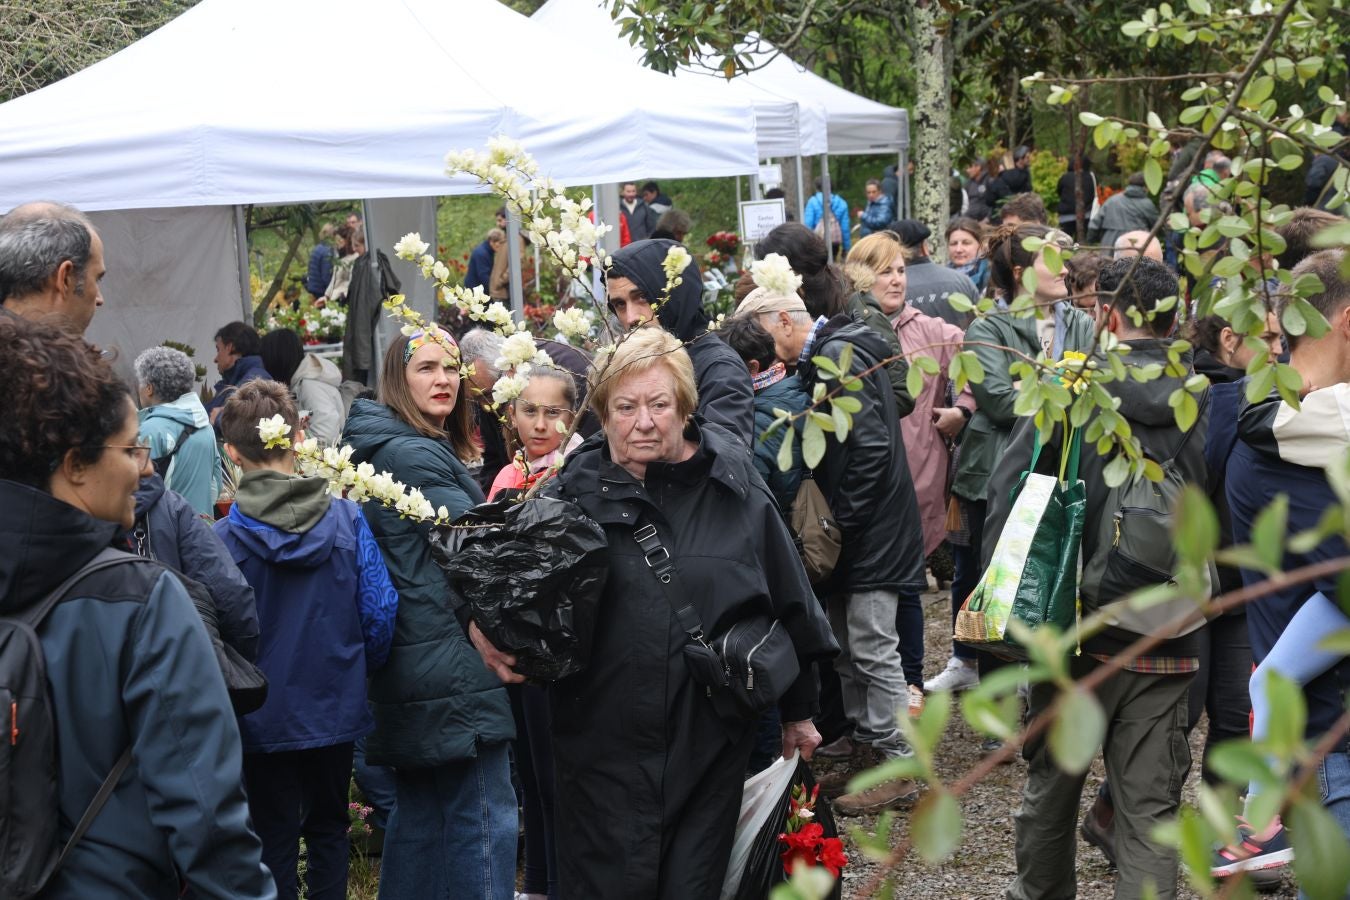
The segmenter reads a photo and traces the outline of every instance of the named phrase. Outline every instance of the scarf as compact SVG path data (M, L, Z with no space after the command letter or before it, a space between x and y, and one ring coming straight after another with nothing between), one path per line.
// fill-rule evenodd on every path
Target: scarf
M752 376L752 389L756 393L784 379L788 375L784 362L777 361L767 369Z

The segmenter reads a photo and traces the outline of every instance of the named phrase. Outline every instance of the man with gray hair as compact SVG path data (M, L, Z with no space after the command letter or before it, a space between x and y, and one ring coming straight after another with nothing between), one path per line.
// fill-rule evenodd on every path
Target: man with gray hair
M466 378L468 385L467 395L474 400L475 408L475 419L483 449L481 467L471 471L486 495L497 474L509 461L504 435L496 411L491 408L493 385L501 373L495 362L500 357L504 338L495 332L484 328L473 328L458 339L462 364L472 367Z
M92 224L84 214L70 206L54 202L40 201L19 205L0 219L0 310L31 320L59 314L70 331L82 335L104 301L98 286L105 270L102 242Z

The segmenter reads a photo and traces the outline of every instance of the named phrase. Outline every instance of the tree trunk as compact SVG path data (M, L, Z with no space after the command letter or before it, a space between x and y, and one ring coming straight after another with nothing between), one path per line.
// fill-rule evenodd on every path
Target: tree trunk
M950 38L939 25L943 12L938 0L921 0L913 6L916 51L914 57L916 90L911 122L911 156L915 164L913 183L913 217L937 232L943 230L949 217L950 176L951 170L950 147L952 56ZM945 241L936 241L939 258L945 262Z
M254 328L262 328L267 320L267 314L277 294L281 292L284 281L289 269L297 254L299 246L304 236L304 231L300 228L293 236L288 246L287 251L279 268L267 291L264 295L266 300L258 306L254 313Z

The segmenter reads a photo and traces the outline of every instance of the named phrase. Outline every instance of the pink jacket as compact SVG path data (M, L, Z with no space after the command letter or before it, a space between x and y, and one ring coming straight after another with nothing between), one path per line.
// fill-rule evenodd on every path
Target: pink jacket
M961 351L965 333L958 327L906 305L893 323L903 351L911 367L915 356L929 356L937 361L940 371L938 375L925 377L923 389L915 400L914 410L900 422L903 441L918 503L923 533L925 555L932 553L945 538L950 454L947 445L933 423L933 409L947 406L948 379L946 370L952 358ZM964 402L956 405L973 407L973 399L966 395Z

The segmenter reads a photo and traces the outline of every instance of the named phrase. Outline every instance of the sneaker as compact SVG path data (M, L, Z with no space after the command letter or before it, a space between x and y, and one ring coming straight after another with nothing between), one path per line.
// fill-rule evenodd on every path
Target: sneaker
M922 687L925 692L947 691L954 692L962 691L979 686L979 677L977 669L973 662L969 664L959 658L953 657L949 661L945 669L935 677L926 681Z
M830 743L817 748L814 755L825 759L847 759L855 753L855 745L849 736L845 735Z
M1244 872L1267 872L1288 866L1294 858L1294 852L1288 841L1285 828L1281 825L1271 837L1264 841L1256 841L1254 829L1239 817L1238 824L1238 842L1215 851L1210 876L1217 878L1224 878Z
M918 800L920 792L917 783L908 779L893 779L865 790L843 795L833 801L834 810L839 816L852 817L878 813L884 810L908 807Z
M1112 869L1116 867L1114 844L1114 806L1106 797L1099 793L1092 806L1082 820L1080 827L1080 834L1085 841L1100 850Z
M911 717L918 717L923 711L925 707L925 695L923 689L917 685L911 684L908 687L908 712Z

